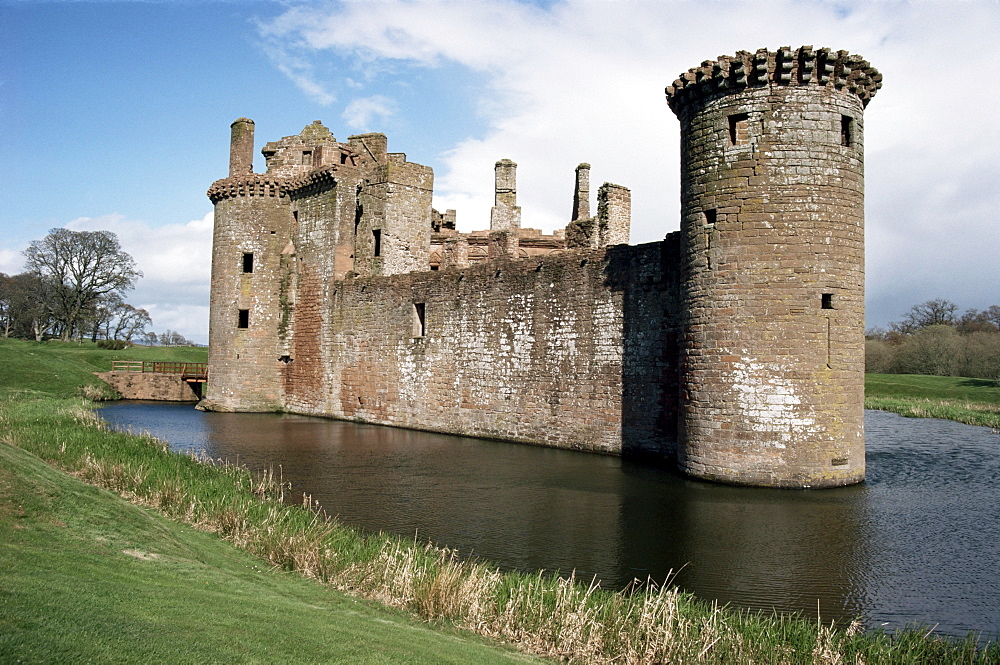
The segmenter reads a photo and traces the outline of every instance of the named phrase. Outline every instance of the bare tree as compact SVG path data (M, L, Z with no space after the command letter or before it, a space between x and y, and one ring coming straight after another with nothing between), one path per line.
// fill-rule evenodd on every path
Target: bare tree
M954 325L956 321L956 313L958 306L954 303L941 299L935 299L914 306L905 314L903 320L890 326L895 331L908 334L933 325Z
M4 337L33 338L40 342L55 324L45 304L49 296L49 290L46 283L35 274L23 273L14 276L0 275L0 324Z
M959 332L964 335L979 332L994 333L998 332L998 325L991 320L989 311L981 311L974 309L969 309L956 321L956 326Z
M135 307L126 303L121 303L114 312L113 327L109 330L108 339L118 339L130 342L138 335L143 334L146 327L153 322L147 310Z
M59 325L63 341L82 333L81 325L85 316L95 308L100 298L109 294L121 294L132 289L142 274L137 268L134 259L121 249L116 235L108 231L80 232L63 229L53 229L45 238L31 242L24 252L27 269L41 278L51 290L51 297L45 304Z

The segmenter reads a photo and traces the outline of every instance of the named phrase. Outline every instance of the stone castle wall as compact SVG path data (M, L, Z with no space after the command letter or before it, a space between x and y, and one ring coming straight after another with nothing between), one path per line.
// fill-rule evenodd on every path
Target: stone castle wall
M663 242L636 247L625 246L519 261L493 262L465 268L338 282L329 302L326 323L302 337L312 341L284 366L285 407L291 411L414 428L621 454L623 421L631 429L630 445L647 452L670 453L677 414L661 415L676 392L676 365L665 351L677 333L676 257L664 253ZM320 312L309 312L308 320L320 320Z
M245 411L277 410L600 452L675 458L682 470L695 477L747 485L821 488L864 479L863 396L863 109L881 85L881 75L864 60L841 51L805 48L736 53L691 69L667 89L667 101L681 122L681 230L654 244L627 246L632 193L608 182L598 189L596 216L590 216L588 164L578 166L571 218L564 232L546 236L522 227L513 160L495 163L496 199L489 232L458 234L453 211L432 211L433 172L388 149L384 134L364 134L339 144L318 120L295 136L265 145L268 175L246 173L254 123L244 118L233 124L231 174L208 191L216 207L210 341L211 382L205 408Z

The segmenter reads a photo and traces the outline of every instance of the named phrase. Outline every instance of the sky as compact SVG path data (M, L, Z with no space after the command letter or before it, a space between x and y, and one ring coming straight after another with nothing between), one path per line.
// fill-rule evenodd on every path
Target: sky
M378 130L388 135L389 149L435 169L435 209L455 208L460 231L488 228L493 195L493 164L502 157L517 161L522 225L551 232L570 220L575 165L590 162L592 190L606 180L632 189L632 243L652 242L679 228L679 124L665 103L664 86L701 61L742 50L810 45L861 54L884 74L884 84L865 112L867 327L888 325L916 304L939 297L976 310L1000 303L1000 167L1000 77L992 60L1000 35L1000 4L995 0L936 2L638 0L333 2L0 0L0 272L15 274L23 269L23 249L55 228L114 231L145 274L126 301L151 313L154 331L174 330L196 342L207 343L212 214L207 188L228 173L229 123L241 116L256 121L256 172L264 171L260 148L319 119L342 141L352 134Z

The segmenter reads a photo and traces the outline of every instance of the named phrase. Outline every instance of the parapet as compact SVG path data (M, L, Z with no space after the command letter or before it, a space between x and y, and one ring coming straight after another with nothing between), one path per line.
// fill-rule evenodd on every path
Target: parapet
M241 176L233 176L214 182L206 193L213 204L225 199L245 196L266 197L279 197L285 195L285 181L280 178L276 178L261 174L249 174Z
M793 50L789 47L782 47L774 51L759 49L754 53L740 51L734 56L719 56L718 60L707 60L684 73L665 89L668 105L678 116L688 103L703 98L754 87L777 86L823 86L857 95L865 107L882 85L882 74L859 55L852 55L847 51L833 51L827 48L814 49L810 45Z

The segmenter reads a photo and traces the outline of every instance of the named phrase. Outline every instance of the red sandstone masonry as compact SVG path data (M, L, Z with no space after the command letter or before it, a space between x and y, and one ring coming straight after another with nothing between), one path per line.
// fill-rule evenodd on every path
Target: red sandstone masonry
M682 468L694 476L742 484L819 487L854 483L864 478L863 397L863 107L881 84L881 76L860 58L805 48L737 54L690 71L667 90L668 100L682 123L682 233L685 237L683 286L687 321L681 373L685 404L678 460Z
M863 109L881 85L881 75L857 55L806 47L738 53L691 69L666 89L668 102L681 121L682 229L658 243L627 247L631 192L607 183L599 191L597 217L589 217L589 169L578 168L571 222L563 236L521 229L513 161L497 161L493 232L458 234L453 211L431 211L432 171L388 150L384 134L364 134L340 144L320 122L264 147L268 174L244 173L252 143L252 120L233 123L231 175L208 190L216 207L210 335L212 376L206 408L244 411L279 410L617 454L647 453L676 459L693 476L741 484L795 487L838 486L863 479ZM241 271L247 253L253 253L253 272Z

